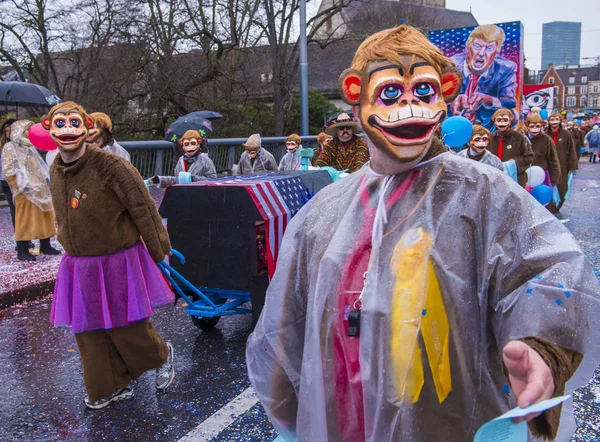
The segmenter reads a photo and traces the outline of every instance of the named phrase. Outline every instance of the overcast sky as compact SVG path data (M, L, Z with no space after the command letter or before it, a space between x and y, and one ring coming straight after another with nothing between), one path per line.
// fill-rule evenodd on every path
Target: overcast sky
M446 0L446 7L450 9L466 11L470 8L475 18L479 24L501 23L515 21L522 21L525 35L524 39L526 62L528 69L539 70L541 63L542 24L555 21L570 21L582 23L581 47L581 57L595 57L600 56L600 0L544 0L535 2L524 0ZM581 60L581 64L593 64L594 60Z

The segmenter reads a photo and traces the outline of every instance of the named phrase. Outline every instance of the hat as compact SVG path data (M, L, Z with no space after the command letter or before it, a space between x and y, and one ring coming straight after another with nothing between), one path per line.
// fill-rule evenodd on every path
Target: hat
M599 128L600 127L596 124L594 125L593 125L592 129L594 130L598 130Z
M339 113L334 115L326 124L323 128L323 131L329 135L336 136L337 134L336 128L340 126L352 126L354 133L360 132L360 130L357 119L353 113L348 111L343 111Z
M245 148L250 148L259 149L261 146L261 138L259 134L253 134L248 138L247 142L241 145Z

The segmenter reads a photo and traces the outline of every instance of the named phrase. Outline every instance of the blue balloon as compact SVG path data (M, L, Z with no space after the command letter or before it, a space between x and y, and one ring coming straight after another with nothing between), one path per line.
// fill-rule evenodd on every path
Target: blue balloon
M467 118L459 116L455 116L448 118L442 123L441 130L444 142L447 146L454 147L460 147L467 143L471 139L473 128L471 123Z
M540 113L540 117L544 119L545 121L548 117L548 111L545 109L541 109Z
M582 120L581 119L577 119L576 121L578 125L581 125L582 124Z
M531 190L531 194L540 204L545 205L552 201L553 195L553 191L549 186L541 184L535 187Z
M584 154L585 152L585 147L581 147L580 150L580 154Z

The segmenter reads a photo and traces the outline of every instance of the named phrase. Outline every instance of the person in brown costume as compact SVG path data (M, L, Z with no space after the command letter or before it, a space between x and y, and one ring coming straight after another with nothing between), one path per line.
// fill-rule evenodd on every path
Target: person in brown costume
M517 167L517 173L518 183L524 188L527 182L527 176L526 171L533 161L533 152L524 135L510 128L511 123L514 118L513 113L508 109L498 109L493 116L493 120L497 130L492 136L488 145L487 149L499 158L503 162L514 160Z
M578 124L570 120L567 124L567 128L571 134L575 143L577 158L579 160L581 156L580 148L585 146L585 135L580 129Z
M557 112L553 112L548 118L549 127L547 133L553 141L557 151L561 169L561 181L557 186L561 200L557 207L552 201L548 206L549 210L554 213L558 212L564 203L565 197L568 190L568 183L569 173L578 169L578 160L575 145L573 138L568 130L562 127L563 117Z
M538 115L531 114L527 119L525 124L528 129L527 137L531 144L534 154L533 165L541 167L546 172L546 180L542 183L551 187L559 184L561 180L561 174L560 163L552 139L543 132L544 120Z

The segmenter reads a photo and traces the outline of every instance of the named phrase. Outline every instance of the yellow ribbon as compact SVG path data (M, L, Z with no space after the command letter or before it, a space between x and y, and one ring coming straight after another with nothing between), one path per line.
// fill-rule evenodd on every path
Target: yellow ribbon
M391 357L394 370L395 383L398 396L403 399L409 399L414 403L418 401L424 382L422 352L419 342L419 331L423 339L439 403L444 401L452 389L448 346L449 338L449 324L442 296L430 256L432 245L431 236L419 227L404 233L394 250L390 264L396 279L391 298L392 308L390 325L391 343Z

